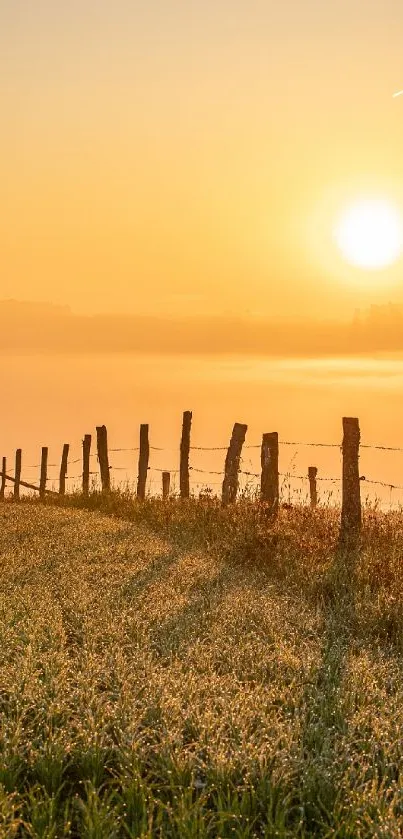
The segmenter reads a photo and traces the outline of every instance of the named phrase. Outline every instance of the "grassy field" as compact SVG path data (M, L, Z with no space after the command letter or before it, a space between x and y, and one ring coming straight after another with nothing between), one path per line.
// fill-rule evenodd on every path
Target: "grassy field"
M95 496L85 511L74 497L64 507L6 503L0 507L0 837L178 837L400 837L403 833L403 672L403 515L366 512L362 544L354 556L337 551L337 514L330 510L282 509L278 522L272 527L258 506L246 500L224 512L213 501L163 504L154 498L139 506L120 493L102 502Z

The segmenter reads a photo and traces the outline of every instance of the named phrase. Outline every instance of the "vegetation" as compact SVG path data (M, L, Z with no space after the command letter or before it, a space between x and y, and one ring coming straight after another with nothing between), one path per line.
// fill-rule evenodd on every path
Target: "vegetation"
M0 605L0 837L106 837L127 837L218 837L401 837L403 828L403 671L403 515L366 511L362 543L353 556L337 549L338 515L334 510L283 509L274 525L260 506L246 499L225 511L211 498L185 503L152 499L137 505L127 493L112 493L108 498L91 495L84 510L81 496L65 499L64 506L6 502L0 509L1 544Z

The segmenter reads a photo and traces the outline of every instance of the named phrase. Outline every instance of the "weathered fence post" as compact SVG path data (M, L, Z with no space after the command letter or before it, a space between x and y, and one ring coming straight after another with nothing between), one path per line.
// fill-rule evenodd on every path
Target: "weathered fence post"
M2 457L2 474L0 492L0 500L4 500L5 496L6 480L6 457Z
M102 492L108 492L110 489L110 475L108 455L107 430L105 425L96 428L97 434L97 448L100 471L102 490Z
M47 478L48 448L49 447L42 447L41 454L40 480L39 487L39 496L42 501L45 497Z
M148 471L149 459L149 424L140 424L140 445L139 450L138 471L137 494L137 498L141 500L145 500L146 488L146 483Z
M189 498L190 491L189 468L190 437L192 418L192 411L185 411L183 414L182 432L180 448L180 494L181 498Z
M68 464L69 444L64 444L63 449L59 477L59 494L64 496L65 492L66 476L67 476Z
M82 455L83 461L82 484L82 492L84 497L88 497L89 493L90 473L90 461L91 439L92 439L90 434L85 434L82 444L83 451Z
M17 448L15 458L15 470L14 493L14 499L19 501L20 495L20 484L21 474L22 454L22 450Z
M279 473L278 469L279 457L279 453L278 432L263 433L261 449L261 500L267 504L270 511L274 516L278 513L279 503Z
M245 440L247 425L235 423L233 429L229 446L226 457L224 478L222 488L222 505L225 506L231 503L235 502L238 488L238 476L242 447Z
M340 542L354 544L358 539L361 528L361 503L360 492L359 459L360 431L358 418L344 417L342 421L343 425L342 462L342 502L340 536Z
M310 504L311 508L315 508L317 505L317 481L316 477L318 472L317 467L311 465L308 469L308 474L310 494Z
M165 501L169 496L170 490L170 472L164 471L162 474L162 496Z

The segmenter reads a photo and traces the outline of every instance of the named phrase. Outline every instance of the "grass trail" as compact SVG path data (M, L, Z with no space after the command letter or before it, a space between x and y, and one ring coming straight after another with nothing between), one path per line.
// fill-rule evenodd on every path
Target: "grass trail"
M393 541L382 522L367 524L368 539L354 563L332 549L333 526L330 512L314 523L300 517L280 519L277 536L257 534L256 556L249 535L232 525L231 551L196 547L213 539L190 539L185 527L149 526L88 511L9 503L0 509L0 836L61 837L294 837L399 837L403 829L402 757L403 703L401 644L400 541ZM376 586L376 570L386 542L390 554L383 553L384 575Z

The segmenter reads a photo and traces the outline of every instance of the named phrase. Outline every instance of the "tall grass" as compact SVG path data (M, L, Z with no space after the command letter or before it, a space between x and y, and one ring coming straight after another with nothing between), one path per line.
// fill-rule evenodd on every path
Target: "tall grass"
M0 602L0 836L9 837L293 837L399 837L403 830L402 754L403 694L403 515L366 511L361 545L354 556L341 553L337 546L338 516L335 510L283 509L275 524L254 500L243 498L235 507L223 510L214 499L135 503L128 493L112 493L107 497L91 495L84 510L81 496L65 499L64 506L5 503L0 509L1 545Z

